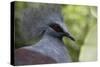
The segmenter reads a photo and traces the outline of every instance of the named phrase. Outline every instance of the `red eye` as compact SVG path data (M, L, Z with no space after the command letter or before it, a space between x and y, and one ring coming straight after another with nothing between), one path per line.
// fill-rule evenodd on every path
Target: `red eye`
M51 24L50 27L52 28L57 32L63 32L62 28L57 24Z

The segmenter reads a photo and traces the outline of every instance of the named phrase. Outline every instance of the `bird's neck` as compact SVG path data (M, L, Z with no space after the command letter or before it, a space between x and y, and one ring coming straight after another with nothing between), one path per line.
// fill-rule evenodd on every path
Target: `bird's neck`
M53 58L58 62L67 62L71 61L71 59L68 51L66 47L63 42L59 39L55 37L53 37L49 35L44 35L42 39L40 41L36 46L38 46L35 48L41 49L36 51L38 51L44 54L44 55L48 55ZM39 43L40 43L40 44L39 45Z
M54 59L58 62L62 62L60 63L65 62L70 62L71 61L68 50L66 48L62 41L60 39L53 37L49 35L44 35L40 41L36 44L32 46L26 47L25 48L32 51L36 51L42 53L44 55L46 55Z

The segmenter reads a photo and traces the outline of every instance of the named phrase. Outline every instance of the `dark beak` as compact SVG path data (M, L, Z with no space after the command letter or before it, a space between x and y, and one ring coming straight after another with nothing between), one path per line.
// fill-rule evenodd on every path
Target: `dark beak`
M66 33L63 35L69 38L74 41L76 40L68 33Z
M73 38L73 37L68 31L64 23L62 26L61 24L61 26L63 30L64 36L68 37L69 38L74 41L76 40Z

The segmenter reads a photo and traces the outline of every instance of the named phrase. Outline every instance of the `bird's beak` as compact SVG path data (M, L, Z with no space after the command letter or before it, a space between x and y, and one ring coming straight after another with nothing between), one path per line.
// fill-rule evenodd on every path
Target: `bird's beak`
M61 23L61 27L62 27L64 32L64 36L68 37L69 38L74 41L75 41L74 37L69 33L66 26L65 25L65 24L62 25Z
M64 33L64 37L65 36L71 39L71 40L75 41L75 39L68 33Z

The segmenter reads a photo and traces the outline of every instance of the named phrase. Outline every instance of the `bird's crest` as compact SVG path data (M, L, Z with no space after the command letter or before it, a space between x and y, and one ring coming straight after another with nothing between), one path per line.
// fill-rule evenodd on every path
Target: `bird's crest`
M61 20L62 15L61 17L60 7L62 7L58 4L41 4L43 3L39 4L39 6L38 7L34 7L28 8L30 7L23 9L25 10L22 10L21 14L22 18L21 16L21 22L20 29L22 33L21 34L22 39L26 41L29 40L36 39L42 36L43 30L45 30L47 26L46 24L50 23L54 20L57 20L58 21L60 17Z

